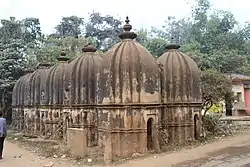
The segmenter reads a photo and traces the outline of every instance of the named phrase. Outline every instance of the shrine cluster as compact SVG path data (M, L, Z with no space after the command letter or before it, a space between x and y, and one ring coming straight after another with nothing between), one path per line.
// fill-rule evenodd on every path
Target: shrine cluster
M138 36L131 30L132 28L127 17L123 32L119 36L121 41L103 54L96 52L97 50L91 43L82 48L82 54L70 61L65 51L61 52L58 58L58 63L52 66L48 63L44 62L39 63L36 71L30 71L19 79L16 83L13 90L12 103L13 107L12 116L13 127L26 133L50 139L62 140L66 142L69 140L76 142L84 142L78 137L68 137L69 129L78 129L79 133L84 134L84 141L87 147L99 147L107 157L118 156L128 156L136 152L142 153L149 150L153 150L158 151L165 148L169 145L176 144L182 144L190 140L196 140L200 137L201 104L202 106L200 71L194 61L189 57L178 50L181 46L174 44L170 44L166 46L166 53L155 59L144 46L134 39Z

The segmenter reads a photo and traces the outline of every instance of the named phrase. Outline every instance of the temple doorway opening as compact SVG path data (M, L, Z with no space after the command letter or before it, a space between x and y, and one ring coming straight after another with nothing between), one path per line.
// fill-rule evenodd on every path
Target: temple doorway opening
M199 118L198 114L195 114L194 117L194 137L196 141L199 137L199 133L198 131L199 125Z
M153 132L152 134L153 130L153 119L151 118L149 118L147 122L147 148L148 150L152 150L153 148Z

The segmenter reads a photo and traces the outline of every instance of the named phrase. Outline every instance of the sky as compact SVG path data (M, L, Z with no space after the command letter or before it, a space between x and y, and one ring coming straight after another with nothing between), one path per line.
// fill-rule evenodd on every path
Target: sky
M118 0L0 0L0 19L7 19L11 16L15 17L18 19L23 19L29 17L39 18L43 32L47 34L52 33L56 25L60 23L62 17L75 15L79 17L87 18L89 13L94 11L99 12L104 15L108 14L124 20L126 16L129 16L131 23L135 29L155 27L161 28L168 16L175 16L176 18L180 18L191 15L191 6L194 4L192 0L155 0L151 1L139 0L128 0L124 1ZM238 21L242 24L247 21L249 21L250 12L249 8L250 4L250 0L211 0L213 8L218 9L228 10L232 12Z

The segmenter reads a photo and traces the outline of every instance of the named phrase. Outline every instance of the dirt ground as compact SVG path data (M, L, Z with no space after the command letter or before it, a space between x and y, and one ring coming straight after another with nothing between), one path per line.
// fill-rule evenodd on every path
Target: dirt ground
M222 166L233 167L245 167L250 166L250 131L243 134L235 137L224 139L220 141L213 143L208 144L191 149L187 150L182 150L174 153L157 155L147 158L130 161L123 164L115 165L111 166L124 167L136 167L140 166L147 167L208 167L218 167ZM14 144L8 141L6 141L5 145L4 160L0 161L0 166L3 167L42 167L46 165L54 164L53 167L76 167L80 166L75 164L76 165L69 164L68 160L63 158L57 159L45 159L37 156L33 153L20 148L17 144ZM95 167L101 167L100 165ZM83 167L85 165L80 165Z

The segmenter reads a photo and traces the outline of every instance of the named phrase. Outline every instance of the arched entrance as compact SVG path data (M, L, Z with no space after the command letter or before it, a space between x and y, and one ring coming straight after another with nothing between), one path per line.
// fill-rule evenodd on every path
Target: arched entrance
M198 114L195 114L194 117L194 136L195 140L198 140L199 138L199 118Z
M153 148L153 119L151 118L149 118L147 122L147 148L148 150L152 150Z

